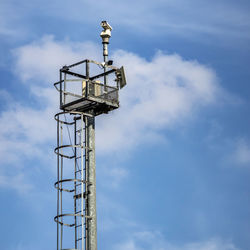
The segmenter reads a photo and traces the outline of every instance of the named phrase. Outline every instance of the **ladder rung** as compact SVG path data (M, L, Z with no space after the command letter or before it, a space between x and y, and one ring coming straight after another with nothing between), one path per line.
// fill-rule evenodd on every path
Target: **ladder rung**
M75 146L81 148L82 147L86 147L81 145L85 144L85 141L82 142L84 143L79 143L73 146Z
M75 173L81 172L83 170L77 170ZM86 168L82 169L85 170L85 169Z
M75 226L77 227L81 227L83 225L81 224L79 225ZM87 223L82 224L85 226L86 224Z
M79 238L75 241L79 241L83 239L82 238ZM86 239L86 236L84 236L84 239Z
M81 129L76 130L76 132L81 132L79 131L85 130L85 128L81 128Z
M85 193L80 193L73 196L74 199L79 199L83 197L85 200L86 198L86 193L84 192Z
M75 158L76 160L81 158L81 156L79 156ZM85 157L85 154L82 156Z
M77 211L76 214L81 213L83 211L81 210L79 211ZM85 211L85 209L82 210Z
M83 185L84 185L84 183L80 183L75 185L77 187Z

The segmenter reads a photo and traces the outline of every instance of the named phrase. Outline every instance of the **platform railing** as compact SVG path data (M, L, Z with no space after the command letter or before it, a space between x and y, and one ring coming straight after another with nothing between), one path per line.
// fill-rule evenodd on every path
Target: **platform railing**
M69 105L71 102L72 104L80 100L87 100L90 98L92 102L94 100L91 98L95 98L96 103L97 101L103 102L107 101L115 104L119 104L119 89L115 87L107 85L105 85L96 81L92 81L88 80L88 81L80 79L66 79L56 83L55 84L56 89L60 92L60 96L62 101L62 105ZM61 91L58 85L61 84Z

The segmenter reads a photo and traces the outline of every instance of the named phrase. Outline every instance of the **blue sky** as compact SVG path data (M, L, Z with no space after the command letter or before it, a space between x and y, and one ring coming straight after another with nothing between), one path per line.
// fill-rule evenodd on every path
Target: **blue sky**
M110 114L97 118L96 145L97 173L98 243L101 250L250 250L250 183L250 135L249 128L250 70L250 32L249 1L214 0L208 1L189 0L121 1L110 0L97 2L86 0L64 1L29 1L1 0L0 5L0 85L0 194L1 206L0 249L7 250L56 249L56 225L53 220L56 213L56 192L53 187L56 177L56 158L53 152L56 141L56 124L53 117L58 110L58 97L52 83L58 79L58 69L62 66L87 57L102 61L102 51L99 22L107 19L113 27L110 48L110 56L117 65L125 65L128 84L121 92L121 108Z

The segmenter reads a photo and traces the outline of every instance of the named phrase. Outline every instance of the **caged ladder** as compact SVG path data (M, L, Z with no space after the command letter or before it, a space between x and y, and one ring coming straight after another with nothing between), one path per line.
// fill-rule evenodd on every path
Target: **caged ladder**
M95 185L93 185L95 180L95 169L89 167L89 162L93 162L93 156L94 146L88 134L91 130L90 128L93 124L94 118L80 112L74 112L74 117L67 112L62 112L55 115L55 118L57 122L57 128L58 132L57 145L55 152L57 155L57 161L58 165L57 170L57 174L58 178L55 187L57 190L57 216L55 216L55 220L57 223L57 249L89 249L88 233L94 233L89 230L90 223L96 223L95 214L97 208L88 206L94 203L88 201L96 198L90 195L95 193ZM70 176L69 169L67 169L70 165L74 165L73 176ZM64 245L72 244L72 239L74 239L74 248L68 246L64 247ZM64 239L65 234L69 235ZM73 200L73 208L72 206L72 198ZM69 211L71 206L71 213ZM88 160L92 157L91 161ZM71 233L68 232L70 229Z

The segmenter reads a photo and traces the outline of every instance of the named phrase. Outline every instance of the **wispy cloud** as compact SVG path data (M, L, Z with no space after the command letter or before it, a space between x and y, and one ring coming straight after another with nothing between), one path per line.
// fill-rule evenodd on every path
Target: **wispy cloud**
M103 18L103 13L105 10L105 16L109 18L112 22L129 27L133 31L151 36L152 36L160 31L162 35L171 34L177 34L180 36L188 36L192 33L193 38L199 35L209 35L213 37L228 38L249 39L250 37L249 29L250 25L250 19L248 14L249 6L245 6L240 4L226 1L215 1L201 2L197 0L193 0L186 2L182 0L175 1L171 0L164 1L160 0L154 1L144 1L140 0L135 2L131 0L124 2L118 2L114 0L109 0L109 6L113 7L109 9L106 8L107 3L100 2L97 6L90 1L78 1L78 4L87 7L89 11L89 22L96 22L96 15L92 18L91 13L95 12L100 20ZM69 11L74 11L74 15L68 15L68 18L75 18L78 20L82 20L81 12L73 10L72 6L67 6ZM116 8L116 12L112 10Z
M24 27L20 28L24 22L25 14L25 12L18 8L18 4L11 3L10 1L1 1L0 4L0 36L2 37L6 37L13 38L17 39L17 37L22 37L26 28Z
M12 173L12 175L0 174L0 187L2 187L14 190L15 191L19 194L21 195L26 194L32 190L33 188L33 184L29 182L28 178L26 178L24 174L19 172L15 173Z
M243 135L241 137L237 137L231 136L232 137L225 136L222 124L221 124L216 121L212 121L210 130L208 130L208 134L205 140L210 150L211 150L216 154L221 165L225 167L233 167L245 169L249 169L250 165L250 147L249 138Z
M197 242L190 242L180 245L182 244L176 245L178 244L172 244L166 240L160 232L154 231L142 231L138 232L131 233L131 237L126 241L120 244L115 245L112 249L123 250L240 250L233 243L216 238L205 241Z
M158 52L152 60L148 61L138 55L124 51L116 51L112 56L118 64L125 65L127 75L128 85L121 92L121 109L107 116L99 117L97 124L97 147L102 152L112 150L121 150L128 147L132 147L148 139L157 138L159 131L164 128L173 126L194 114L192 113L200 108L214 103L218 95L222 93L217 80L216 74L212 69L200 64L196 61L188 61L182 58L178 55L169 55ZM71 63L80 59L80 54L84 57L97 57L98 46L92 43L73 43L69 41L56 41L50 36L45 36L41 40L17 49L13 52L17 59L16 74L25 82L34 85L43 81L47 87L50 81L56 81L57 71L60 66L65 63ZM54 106L57 94L54 90L55 96L51 92L47 97L50 104L52 99Z
M108 166L104 165L100 165L98 171L99 175L101 175L102 176L101 181L101 185L111 188L113 190L115 190L119 188L121 184L128 176L129 175L128 170L120 166L119 167L120 163L116 163L114 167L113 164L108 164Z
M52 17L60 22L64 21L73 23L76 25L97 25L97 20L101 21L104 17L117 26L125 27L133 33L137 33L152 37L156 34L162 36L169 34L196 39L198 35L201 38L208 35L211 39L221 39L225 41L231 40L236 41L240 39L249 41L250 37L249 29L250 27L249 8L249 4L241 4L237 2L219 1L214 0L205 2L201 2L197 0L193 0L186 2L182 0L172 1L173 0L164 1L160 0L154 1L134 1L130 0L125 2L110 0L96 4L92 1L86 0L75 0L74 5L66 2L62 5L60 1L44 1L44 8L41 8L38 2L25 0L21 5L12 1L8 3L6 2L1 3L1 15L0 34L7 35L18 33L21 37L23 32L27 33L30 28L30 17L36 20L34 16L34 9L40 9L36 16L41 18L48 19ZM88 9L83 18L82 13L82 9ZM57 11L59 5L62 11Z
M248 141L247 140L243 138L239 138L241 139L236 140L233 147L233 150L229 157L228 161L239 166L241 166L250 167L250 144L246 142Z
M22 82L27 84L31 86L43 84L42 86L50 86L51 88L53 82L58 81L58 72L59 68L66 64L70 64L83 59L81 58L87 58L91 57L97 60L100 56L101 48L91 42L80 43L76 42L72 42L68 40L60 41L56 41L53 35L45 35L41 39L20 47L13 50L13 56L17 59L14 71L17 75L17 77L21 78Z
M224 94L219 86L216 75L213 70L195 61L188 61L177 55L169 55L158 52L152 60L148 61L134 54L123 51L117 51L113 56L115 60L121 65L125 65L127 72L127 76L128 86L121 91L121 109L108 116L100 117L97 124L97 144L100 151L104 152L110 150L114 151L118 150L127 149L148 141L161 138L160 133L161 129L172 128L183 123L188 119L199 109L212 104L216 103L217 97Z
M194 61L188 61L177 55L169 55L158 52L150 62L135 54L120 50L115 52L112 56L117 63L126 67L128 85L121 92L121 108L108 116L98 117L97 126L97 148L99 153L115 152L133 148L143 143L163 140L160 131L167 128L173 128L183 123L201 108L216 103L217 97L223 93L219 86L215 72L211 69ZM18 48L13 51L16 63L14 71L16 75L30 90L30 94L36 101L36 107L32 107L28 104L24 105L14 102L10 109L3 111L0 115L0 132L1 144L0 151L2 163L9 164L17 162L25 156L28 160L34 157L42 159L47 155L47 146L55 141L55 124L53 117L57 110L58 93L54 90L52 82L57 80L58 70L62 65L72 63L83 58L90 58L98 59L98 51L100 47L90 42L82 43L75 43L68 40L62 41L57 41L51 36L46 36L39 40ZM121 178L125 177L127 173L120 169L115 168L109 174Z
M38 98L44 98L41 96L45 95L45 104L43 108L33 108L27 105L21 105L18 103L12 104L10 109L3 111L0 115L0 135L1 141L0 150L1 158L1 163L15 163L19 162L20 158L29 157L27 158L37 157L41 154L42 150L40 146L49 141L50 139L55 138L55 130L54 126L55 124L52 118L54 114L55 108L53 101L54 101L54 93L50 95L51 90L47 90L45 89L39 89L39 93L36 93L34 96Z

